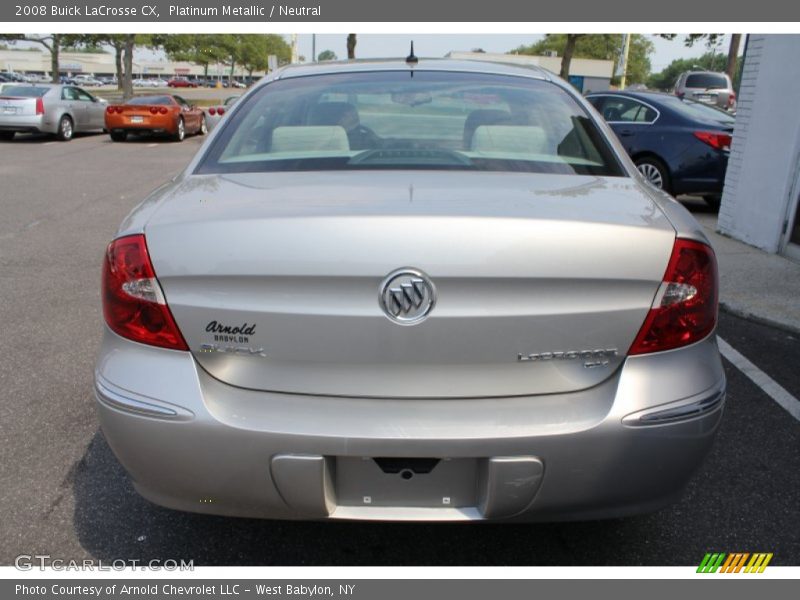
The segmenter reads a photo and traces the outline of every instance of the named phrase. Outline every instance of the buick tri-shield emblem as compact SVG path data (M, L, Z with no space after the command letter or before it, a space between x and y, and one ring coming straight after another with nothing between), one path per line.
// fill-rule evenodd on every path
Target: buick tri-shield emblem
M379 303L387 317L398 324L411 325L421 322L428 316L436 301L435 288L427 275L417 269L404 268L390 273L383 281L380 288Z

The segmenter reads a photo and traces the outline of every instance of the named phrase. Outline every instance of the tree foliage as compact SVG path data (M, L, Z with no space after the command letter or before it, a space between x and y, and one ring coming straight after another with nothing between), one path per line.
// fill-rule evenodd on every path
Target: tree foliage
M317 59L319 62L328 61L334 61L338 58L336 54L331 50L327 49L319 53Z
M621 54L623 39L622 34L588 34L577 37L575 41L574 58L581 58L607 60L615 60L615 68ZM654 44L643 35L633 34L631 38L627 72L627 79L629 84L645 82L649 76L651 67L650 57L654 51ZM536 55L542 55L547 51L555 51L562 57L566 48L569 34L548 34L544 38L533 44L526 46L521 46L511 51L512 54Z

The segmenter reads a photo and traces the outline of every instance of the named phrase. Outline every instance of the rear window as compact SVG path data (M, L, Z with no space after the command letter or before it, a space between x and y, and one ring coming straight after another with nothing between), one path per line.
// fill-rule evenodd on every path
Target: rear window
M26 86L12 86L14 87L4 88L2 92L4 95L20 97L43 97L48 92L50 88Z
M421 71L395 71L306 76L275 81L259 89L234 112L199 165L197 173L214 173L313 170L399 169L437 169L594 174L617 176L623 174L608 144L581 106L565 91L551 83L526 78L480 74Z
M675 111L688 118L695 120L714 121L724 125L732 127L735 122L735 118L726 112L703 103L687 99L682 99L674 96L662 95L660 100Z
M690 88L715 89L727 89L729 86L726 76L721 74L707 73L701 73L699 74L691 74L687 76L685 87Z
M139 97L135 97L131 99L126 103L129 105L172 105L172 99L168 96L141 96Z

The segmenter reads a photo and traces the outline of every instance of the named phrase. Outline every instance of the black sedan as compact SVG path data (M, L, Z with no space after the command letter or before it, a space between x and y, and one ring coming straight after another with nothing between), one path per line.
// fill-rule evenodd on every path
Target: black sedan
M590 94L586 97L602 115L614 131L642 174L654 185L674 195L685 194L701 195L713 208L718 208L723 187L735 119L730 114L698 102L658 92L627 92L606 92Z

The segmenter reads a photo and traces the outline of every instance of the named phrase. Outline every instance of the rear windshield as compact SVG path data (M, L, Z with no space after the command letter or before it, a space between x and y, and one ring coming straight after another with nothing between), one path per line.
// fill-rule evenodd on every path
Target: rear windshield
M314 170L392 169L439 169L586 174L616 176L624 174L605 140L581 106L568 93L551 83L527 78L468 73L418 71L348 73L308 76L275 81L254 92L232 115L201 162L197 173L215 173Z
M700 74L691 74L687 76L685 87L690 88L715 89L728 89L728 82L726 76L721 74L707 73L702 73Z
M3 88L3 95L22 97L43 97L48 92L50 88L26 86L15 86L7 88Z
M172 100L170 96L141 96L139 97L135 97L131 99L126 103L129 105L168 105L172 104Z
M684 116L694 120L715 121L727 126L733 127L735 121L734 117L724 111L703 103L687 99L683 99L673 96L662 95L658 98L669 107Z

